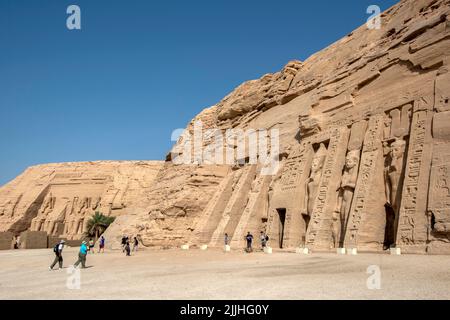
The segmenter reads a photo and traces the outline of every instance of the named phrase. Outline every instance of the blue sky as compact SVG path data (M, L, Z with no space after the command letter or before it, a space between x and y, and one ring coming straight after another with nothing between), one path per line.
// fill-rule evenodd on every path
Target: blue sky
M103 0L0 0L0 185L14 178L28 166L41 163L96 160L163 160L173 143L170 139L172 130L183 127L204 108L215 104L243 81L258 78L267 72L276 72L292 59L303 60L344 36L365 22L369 16L366 12L368 5L377 4L383 11L397 2L393 0L353 0L339 1L271 0L179 0ZM67 30L66 25L66 9L71 3L81 7L81 30Z

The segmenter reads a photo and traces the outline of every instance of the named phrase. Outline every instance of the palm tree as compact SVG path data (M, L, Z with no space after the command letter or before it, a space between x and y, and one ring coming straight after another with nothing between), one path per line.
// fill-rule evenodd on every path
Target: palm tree
M99 212L95 212L95 214L88 220L87 225L87 231L85 232L85 236L88 237L95 237L95 241L97 241L100 235L105 232L105 231L108 227L115 219L115 217L106 216L102 214Z

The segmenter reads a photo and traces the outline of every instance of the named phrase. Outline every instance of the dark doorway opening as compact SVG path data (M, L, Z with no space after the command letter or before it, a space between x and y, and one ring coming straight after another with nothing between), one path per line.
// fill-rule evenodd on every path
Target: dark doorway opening
M284 208L279 208L281 209L277 209L277 211L279 218L279 247L282 248L283 248L284 231L285 225L286 213L286 209Z
M395 244L395 212L391 205L386 204L385 207L386 215L386 219L385 234L383 248L384 250L388 250L391 246Z
M303 219L304 221L305 227L304 232L304 236L302 238L302 243L305 247L306 243L306 235L307 233L310 220L310 216L306 214L302 214Z

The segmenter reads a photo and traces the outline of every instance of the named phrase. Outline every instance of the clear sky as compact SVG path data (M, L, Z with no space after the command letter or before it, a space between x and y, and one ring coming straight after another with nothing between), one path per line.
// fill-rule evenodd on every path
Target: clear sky
M53 162L100 160L163 160L173 143L170 139L173 129L182 128L201 110L215 104L242 82L279 70L290 60L297 59L302 60L331 44L366 22L370 15L365 12L369 5L376 4L384 10L395 4L397 0L317 0L313 1L299 0L157 0L0 0L0 186L13 178L30 165ZM71 3L81 7L81 30L68 30L66 26L66 9Z

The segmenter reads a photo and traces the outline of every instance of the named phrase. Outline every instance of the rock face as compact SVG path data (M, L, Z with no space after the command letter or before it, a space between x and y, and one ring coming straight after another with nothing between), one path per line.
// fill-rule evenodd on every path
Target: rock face
M34 167L0 190L1 224L4 231L42 230L78 236L84 210L93 211L97 205L119 216L105 234L111 246L117 246L122 234L139 235L145 246L178 246L182 244L222 246L225 232L230 236L232 248L244 247L244 237L248 230L256 237L262 229L269 235L271 247L290 248L303 247L313 250L328 250L340 247L376 251L396 246L407 252L450 253L450 24L450 0L404 0L381 15L381 29L369 29L365 25L303 62L291 61L279 73L264 75L261 79L245 82L217 104L201 112L190 124L164 163L145 163L150 173L148 178L139 176L135 191L129 195L126 187L110 187L121 195L111 200L108 183L93 175L85 179L90 191L86 194L80 192L86 187L74 186L70 181L80 177L66 177L61 187L51 166ZM197 152L199 147L204 149L213 145L212 134L207 134L199 143L191 145L188 136L194 134L200 121L203 129L214 130L226 136L229 129L246 131L278 129L280 169L274 174L264 174L265 165L251 162L252 155L247 151L239 155L235 143L227 140L225 144L239 163L214 163ZM192 164L176 164L176 154L192 158ZM109 173L125 185L132 174L117 175ZM96 174L106 176L115 166L95 169ZM29 178L36 185L25 192L19 192ZM59 213L74 210L75 214L60 218ZM132 162L130 168L144 166ZM77 172L85 174L81 167Z
M97 211L107 215L117 216L123 214L125 209L141 198L141 192L150 186L164 162L155 161L125 162L101 161L103 162L68 163L41 165L28 168L24 173L11 182L0 189L0 231L11 231L17 236L23 231L29 230L46 232L49 236L59 236L68 239L81 239L87 220Z

